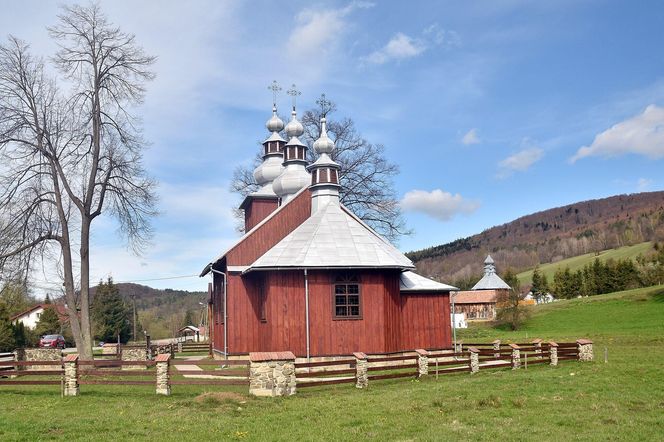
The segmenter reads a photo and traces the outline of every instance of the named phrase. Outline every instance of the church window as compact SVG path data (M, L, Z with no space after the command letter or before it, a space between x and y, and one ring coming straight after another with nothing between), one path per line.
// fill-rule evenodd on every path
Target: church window
M335 279L334 286L334 317L337 319L361 319L361 310L359 278L355 275L341 275Z

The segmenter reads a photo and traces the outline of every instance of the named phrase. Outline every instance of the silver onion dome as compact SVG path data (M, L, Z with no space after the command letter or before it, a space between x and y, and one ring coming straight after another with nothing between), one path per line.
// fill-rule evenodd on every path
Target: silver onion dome
M326 124L326 120L323 116L320 121L321 121L321 133L318 139L314 142L313 147L315 151L319 154L331 154L335 147L334 142L329 138L327 134Z
M301 136L304 132L304 128L297 118L297 114L294 109L291 113L291 119L285 128L286 133L289 138Z
M284 127L284 122L279 118L277 114L277 110L276 106L273 106L272 111L272 116L266 123L266 128L271 132L280 132Z

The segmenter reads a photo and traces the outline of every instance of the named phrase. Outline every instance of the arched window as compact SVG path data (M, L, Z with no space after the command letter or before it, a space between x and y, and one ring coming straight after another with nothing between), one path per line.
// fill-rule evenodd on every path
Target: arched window
M360 282L357 275L347 274L337 276L334 281L333 302L334 309L333 313L335 319L361 319Z

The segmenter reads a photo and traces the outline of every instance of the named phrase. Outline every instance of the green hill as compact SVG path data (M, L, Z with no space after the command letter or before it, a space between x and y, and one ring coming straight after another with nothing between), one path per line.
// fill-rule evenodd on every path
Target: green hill
M562 268L569 267L571 271L576 271L591 263L598 257L601 261L624 259L634 259L640 254L645 254L652 250L653 246L652 242L645 242L635 245L622 247L615 249L605 250L597 254L593 253L589 253L569 258L552 263L544 264L540 265L540 269L547 278L549 282L552 282L553 276L557 269ZM519 281L523 284L530 284L532 281L533 268L518 274Z
M664 285L642 288L602 295L566 300L562 300L547 304L531 307L532 316L519 331L513 332L487 324L474 324L470 329L458 330L460 337L466 340L470 338L490 341L497 338L519 340L534 338L566 340L587 337L613 343L639 341L664 343Z

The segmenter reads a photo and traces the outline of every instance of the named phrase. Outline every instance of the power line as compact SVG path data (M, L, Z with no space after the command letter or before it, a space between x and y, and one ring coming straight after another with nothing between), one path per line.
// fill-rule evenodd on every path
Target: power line
M115 283L131 283L142 282L157 281L164 280L181 279L186 278L199 277L198 273L193 275L184 275L168 277L155 278L149 279L145 279L129 281L115 281Z

